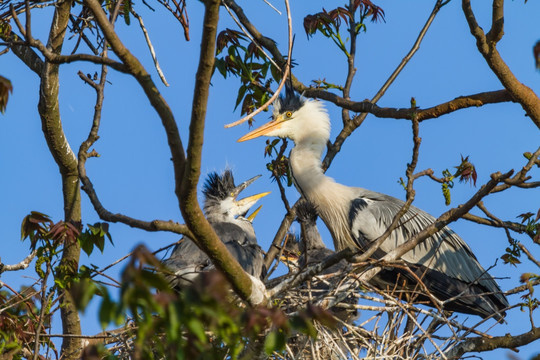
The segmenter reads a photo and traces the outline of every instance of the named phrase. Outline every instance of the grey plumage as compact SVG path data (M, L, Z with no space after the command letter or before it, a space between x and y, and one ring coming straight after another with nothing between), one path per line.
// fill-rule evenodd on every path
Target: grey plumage
M302 198L296 208L297 221L301 224L301 242L300 246L301 250L301 255L298 261L298 265L302 268L314 264L319 263L324 260L329 256L333 255L335 252L327 248L322 239L317 227L316 222L318 215L316 207L310 202ZM321 274L325 275L342 271L347 266L347 262L345 260L341 260L340 262L324 270Z
M321 166L321 158L330 134L330 120L321 102L302 98L291 89L287 89L285 97L276 100L272 120L242 137L239 142L262 136L276 136L293 140L295 145L290 154L289 163L296 187L304 197L317 206L318 213L331 232L337 251L350 247L365 250L387 229L404 202L393 197L360 188L341 185L325 175ZM441 301L453 299L445 304L445 309L478 315L484 317L492 316L501 321L505 310L509 305L496 282L482 267L466 243L448 227L444 228L401 257L410 269L426 286L429 292ZM421 230L435 221L434 217L411 205L398 227L373 254L373 258L380 259L387 253L407 241ZM410 291L419 287L416 278L405 270L396 268L385 269L373 279L374 284L382 288L388 285L393 286L399 278L399 286L404 279L406 283L402 290ZM421 295L418 300L430 299Z
M261 278L265 272L263 265L263 251L257 243L255 232L252 225L252 221L258 210L249 217L245 217L250 208L262 197L269 193L257 194L241 200L236 200L239 193L260 176L251 179L236 187L231 170L226 170L221 176L216 173L210 173L204 185L203 193L205 197L204 208L205 215L216 233L232 255L240 264L247 273L257 278ZM184 236L182 240L173 250L169 258L162 262L175 275L169 275L168 279L172 286L180 289L192 283L201 272L208 271L214 267L207 255L188 237Z
M297 220L301 226L301 255L298 262L300 268L322 262L328 257L335 254L335 252L327 248L322 239L317 227L316 222L318 215L316 206L303 198L296 207L296 212ZM348 264L346 260L341 261L323 270L319 275L328 275L332 274L330 279L325 282L319 281L312 284L310 288L327 292L333 287L329 283L334 283L333 278L337 282L341 279L347 269ZM351 323L358 315L357 310L335 307L330 309L338 318L347 323ZM344 303L353 304L357 304L357 299L351 295L343 300Z

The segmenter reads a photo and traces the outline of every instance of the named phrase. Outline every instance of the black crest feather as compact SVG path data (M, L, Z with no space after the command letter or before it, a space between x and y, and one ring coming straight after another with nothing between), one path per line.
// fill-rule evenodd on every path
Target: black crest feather
M300 95L297 94L292 86L288 80L285 86L285 96L281 95L278 99L279 105L279 109L280 113L284 112L289 111L293 112L299 110L303 106L304 102Z
M222 200L228 197L231 191L235 188L234 179L233 175L231 170L226 169L221 176L215 172L210 173L204 184L203 189L203 194L208 198L213 198Z
M318 213L315 205L307 200L303 199L302 198L296 208L296 215L299 222L304 223L315 223L318 217Z

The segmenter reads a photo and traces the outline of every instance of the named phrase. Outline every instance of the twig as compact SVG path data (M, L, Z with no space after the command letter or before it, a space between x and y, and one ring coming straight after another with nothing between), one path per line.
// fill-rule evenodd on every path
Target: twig
M444 5L442 0L437 0L437 1L431 13L412 47L407 54L375 95L369 102L373 106L377 103L407 64L418 50L422 41L439 10ZM344 142L353 131L361 125L368 114L368 112L363 112L363 113L355 117L353 122L350 122L346 124L334 142L331 148L331 151L328 151L323 161L323 169L327 169L335 156L340 150ZM309 96L309 92L305 92L305 96ZM418 121L420 121L420 117L417 117ZM354 111L358 113L363 111ZM404 118L411 118L408 116Z
M9 271L16 271L26 269L37 254L37 250L34 250L24 259L20 262L16 264L10 265L1 264L0 269L0 275L2 272Z
M168 87L169 85L159 65L154 49L147 31L143 22L143 18L132 9L131 12L137 19L142 30L147 44L153 60L156 69L160 78L164 85Z
M519 103L536 126L540 129L540 99L531 88L527 86L517 79L515 75L504 61L497 49L497 42L502 38L504 18L502 0L494 0L492 15L492 26L487 36L478 24L469 0L462 0L462 10L469 26L469 30L476 40L477 49L484 58L489 67L512 96L513 100Z
M525 245L520 242L519 241L518 245L522 251L526 254L530 261L534 263L536 266L540 268L540 261L537 260L525 246Z
M223 4L227 10L233 20L238 26L242 31L265 56L276 68L277 69L281 71L282 70L280 66L276 63L270 55L268 55L264 48L259 45L259 44L250 34L240 22L237 17L233 14L230 8L225 1Z
M503 191L511 187L511 186L515 186L523 188L530 187L536 187L540 186L540 182L531 183L527 186L523 183L531 177L526 176L528 173L536 163L537 160L540 155L540 146L532 155L529 159L526 165L511 178L508 179L502 184L493 189L492 193Z
M48 307L47 304L49 302L50 298L55 292L51 292L48 296L47 293L47 280L51 270L51 265L49 261L46 261L46 265L47 269L42 280L41 293L41 307L37 325L33 334L34 336L34 353L33 360L37 360L39 355L39 341L41 330L44 320L45 312Z
M292 22L290 10L289 1L285 0L286 10L287 8L288 32L288 55L287 60L283 74L282 79L276 91L268 101L264 105L253 112L244 117L239 120L229 124L225 125L225 128L233 127L243 123L251 119L258 114L269 107L279 95L286 81L290 71L292 51L293 40L292 27Z
M282 13L267 0L262 0L268 5L275 11L280 15L282 15Z

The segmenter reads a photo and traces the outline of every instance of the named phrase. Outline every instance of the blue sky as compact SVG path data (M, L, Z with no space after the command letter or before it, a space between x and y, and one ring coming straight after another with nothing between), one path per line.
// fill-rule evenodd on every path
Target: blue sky
M109 210L145 220L157 219L182 221L174 193L170 154L161 124L137 83L126 75L110 71L99 141L93 146L102 157L88 160L87 170L105 207ZM0 56L0 74L11 79L14 89L5 114L0 119L3 129L0 135L0 189L4 251L0 254L3 264L17 263L27 255L29 244L20 242L20 222L32 209L48 214L56 221L62 218L61 186L59 173L43 139L37 108L39 82L37 77L21 64L14 55ZM540 132L517 104L498 104L460 111L420 124L422 143L418 170L432 168L438 176L442 170L458 165L461 155L468 156L477 167L479 184L486 183L491 172L512 170L524 165L523 152L536 150L540 142ZM379 106L409 107L413 95L419 107L429 107L459 96L503 88L477 50L462 13L460 1L453 1L441 10L416 55L380 101ZM249 194L271 190L272 194L261 201L264 206L254 223L262 248L268 247L285 212L276 184L270 181L263 156L264 138L240 144L235 141L248 130L247 125L225 130L222 126L240 118L240 111L233 111L239 81L234 78L223 79L217 72L212 81L203 154L202 179L210 172L232 167L238 182L263 174L248 190ZM171 86L167 88L159 81L142 35L135 20L129 28L119 22L119 31L124 42L143 62L175 114L186 145L195 74L198 58L203 5L198 2L188 2L192 40L186 44L179 24L161 11L154 13L138 3L136 8L143 16L164 73ZM402 199L406 194L397 182L404 174L412 149L410 124L404 120L382 119L368 116L364 124L346 142L327 173L341 183L386 193ZM408 51L432 9L432 5L424 2L383 2L378 3L386 12L386 22L368 24L367 32L358 38L357 73L351 93L353 100L371 98ZM295 40L294 58L297 64L293 73L307 85L318 78L341 84L345 80L346 59L329 40L317 35L308 40L301 25L303 16L342 4L338 2L309 1L292 3ZM540 73L534 68L532 47L540 38L537 24L540 4L536 2L508 1L505 5L505 35L498 48L515 75L539 95L540 91ZM93 90L79 79L76 72L93 73L99 69L87 62L65 65L61 71L61 110L64 129L75 152L88 134L95 96ZM114 223L110 228L116 246L107 247L104 254L81 255L81 263L103 266L119 258L141 242L154 250L175 241L178 235L163 233L147 233ZM508 245L504 232L461 220L451 226L471 247L485 268L492 266ZM540 190L513 190L488 197L484 203L492 213L504 220L515 220L520 213L539 210ZM287 48L286 18L270 9L263 1L249 1L244 10L263 33L275 39L283 52ZM438 184L423 177L417 181L415 205L436 216L447 210ZM521 272L539 272L524 257L523 264L515 268L499 261L491 272L505 290L516 286ZM528 314L515 310L507 317L510 325L496 327L493 334L520 333L528 327ZM51 11L33 12L34 34L44 42L43 31L50 27ZM452 207L465 201L478 189L466 184L458 184L452 191ZM2 281L13 284L28 283L35 274L31 269L23 272L2 274ZM474 7L479 23L489 29L491 8L487 2L476 2ZM332 119L332 140L339 133L341 121L339 108L326 104ZM83 326L89 335L99 331L95 311L85 314ZM100 221L83 192L83 223ZM236 27L225 11L221 11L220 29ZM526 359L535 353L535 345L523 349L517 357ZM319 227L328 246L332 247L331 238L321 221ZM536 254L540 254L527 237L515 235ZM292 188L286 190L290 201L298 199L296 190ZM269 112L256 117L257 126L267 121ZM506 350L495 352L499 358L506 358ZM74 45L72 40L63 51L69 53ZM538 180L540 173L537 168L530 173ZM282 2L273 2L280 10L285 11ZM518 296L511 296L510 303L519 301Z

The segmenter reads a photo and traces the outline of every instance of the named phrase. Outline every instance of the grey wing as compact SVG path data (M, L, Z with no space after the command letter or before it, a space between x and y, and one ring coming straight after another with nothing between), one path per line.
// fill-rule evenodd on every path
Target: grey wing
M264 265L264 258L262 250L259 245L247 242L241 243L234 240L226 243L225 244L227 248L232 255L240 264L247 273L259 279L265 275Z
M500 292L500 289L496 283L478 262L468 245L455 233L449 227L444 227L441 231L427 239L421 244L401 257L404 261L414 264L419 264L438 271L446 275L468 283L478 282L491 292ZM369 243L382 234L390 224L394 216L405 203L401 200L385 195L359 188L359 197L351 208L351 224L353 235L363 248L369 247ZM424 228L434 222L435 218L427 213L411 205L409 210L401 220L401 224L381 246L381 250L386 253L405 242Z
M208 268L211 264L210 260L206 254L199 249L189 237L183 237L182 242L175 246L169 258L163 261L164 266L176 275L167 275L166 277L173 287L179 287L186 286L193 282L200 272L201 272Z
M245 241L249 241L248 234L239 226L233 223L227 222L219 222L211 224L213 227L216 233L223 243L227 243L231 241L237 241L241 243Z
M255 277L260 278L265 272L263 267L264 259L263 251L259 245L252 241L255 241L251 234L235 224L227 222L223 222L219 223L213 224L214 229L231 254L240 264L246 272Z

